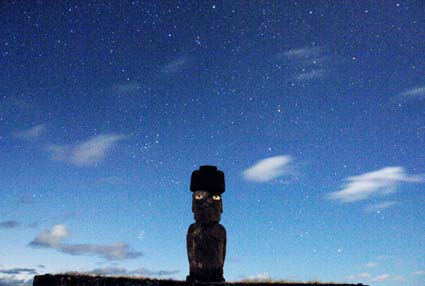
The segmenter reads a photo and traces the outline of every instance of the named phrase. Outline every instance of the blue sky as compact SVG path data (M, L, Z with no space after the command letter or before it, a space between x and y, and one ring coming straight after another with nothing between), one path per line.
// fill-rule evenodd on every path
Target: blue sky
M424 167L425 126L424 5L420 1L354 2L311 1L299 2L192 1L168 3L135 1L113 2L70 1L59 3L40 1L8 1L1 9L0 76L0 285L21 285L35 274L71 271L184 279L189 271L184 239L188 227L193 221L189 183L191 172L204 164L217 165L226 175L222 223L227 228L228 242L224 273L227 280L262 279L316 280L384 285L423 285L425 278Z

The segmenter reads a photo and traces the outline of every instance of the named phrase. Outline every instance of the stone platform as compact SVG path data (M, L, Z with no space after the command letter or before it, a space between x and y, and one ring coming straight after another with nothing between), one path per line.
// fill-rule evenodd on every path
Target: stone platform
M240 282L212 283L189 283L185 281L154 279L144 278L122 277L99 276L74 274L58 274L54 275L48 274L43 275L35 275L33 282L33 286L217 286L221 285L228 286L314 286L368 286L363 284L348 284L309 282L304 283L294 282Z

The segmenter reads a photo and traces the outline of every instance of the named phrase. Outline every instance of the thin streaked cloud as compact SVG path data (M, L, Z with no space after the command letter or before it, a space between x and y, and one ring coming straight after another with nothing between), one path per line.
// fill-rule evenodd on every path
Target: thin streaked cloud
M90 138L82 143L71 145L51 145L47 147L47 151L50 153L53 160L66 162L75 166L81 167L86 166L96 166L101 163L116 144L121 141L129 137L117 134L102 134Z
M15 132L14 135L15 137L26 140L33 140L37 139L42 136L42 135L47 129L46 124L39 124L30 128L23 130Z
M142 252L132 251L127 244L118 242L107 245L91 244L65 244L63 241L67 238L69 233L65 225L61 224L53 226L52 229L44 230L32 241L27 245L33 248L51 248L64 253L72 255L88 255L97 256L109 260L116 260L133 259L142 256Z
M324 69L315 69L317 70L313 70L300 73L297 77L297 79L302 81L307 80L311 80L324 77L327 75L327 71Z
M289 71L292 79L300 82L311 81L325 78L335 69L336 62L330 53L323 47L302 47L300 48L291 49L275 54L274 57L275 61L285 63L285 61L289 61L288 67L290 67Z
M274 58L280 59L284 58L291 59L299 59L316 57L320 55L322 53L323 49L318 47L305 47L301 48L297 48L284 51L276 54Z
M183 70L189 63L189 58L185 56L181 56L165 64L160 68L160 72L164 74L170 74L179 72Z
M276 156L263 159L257 162L253 165L242 172L242 176L245 180L255 182L268 182L274 179L284 175L290 173L290 169L288 165L293 161L292 157L288 155L279 155L281 156Z
M89 271L85 273L100 275L122 275L131 276L135 275L148 276L154 276L152 277L159 276L168 276L176 274L180 272L180 270L153 270L146 268L143 267L132 270L129 270L125 268L121 267L107 267L103 268L99 268Z
M141 85L136 81L130 81L125 83L114 85L113 88L113 89L118 92L121 93L129 93L140 90L141 89Z
M6 221L0 222L0 229L10 229L15 228L19 226L20 226L20 222L13 220L8 220Z
M372 261L365 264L367 265L364 265L368 268L374 268L378 266L379 265L375 262Z
M404 91L399 94L404 97L408 97L412 98L421 97L425 96L425 86L420 86L422 87L415 87Z
M10 269L0 269L0 274L13 275L27 274L31 274L33 275L37 274L37 271L35 269L31 268L12 268Z
M374 171L355 176L349 177L345 179L346 182L342 189L328 194L327 197L330 199L339 201L343 203L350 203L365 200L373 196L385 196L394 193L399 185L403 183L420 183L424 181L424 176L412 175L407 174L403 167L397 166L392 167L387 167Z
M391 276L388 274L382 274L371 278L370 281L371 282L383 282L389 280Z
M368 205L365 209L366 212L378 212L383 210L386 209L390 208L398 204L398 202L396 201L382 201L384 202Z
M366 272L362 272L362 273L347 276L346 279L353 280L362 280L370 278L371 276L370 274Z

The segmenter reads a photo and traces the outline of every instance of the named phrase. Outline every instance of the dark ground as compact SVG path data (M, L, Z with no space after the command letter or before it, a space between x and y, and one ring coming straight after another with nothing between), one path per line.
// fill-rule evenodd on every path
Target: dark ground
M194 285L185 281L171 280L161 280L145 278L121 277L96 276L92 275L74 274L58 274L54 275L48 274L43 275L36 275L34 278L33 286L131 286L187 286ZM290 286L307 286L312 285L331 286L368 286L363 284L345 284L331 283L309 282L304 283L298 282L226 282L224 286L259 286L263 285ZM201 286L210 285L224 285L222 284L196 284Z

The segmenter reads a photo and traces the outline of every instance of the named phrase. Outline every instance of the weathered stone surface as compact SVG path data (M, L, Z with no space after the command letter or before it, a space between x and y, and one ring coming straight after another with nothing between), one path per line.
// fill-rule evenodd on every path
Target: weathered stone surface
M209 225L198 223L194 223L189 228L187 236L187 249L190 266L190 275L187 281L224 282L223 273L223 268L226 251L226 232L224 227L218 223L213 223Z

